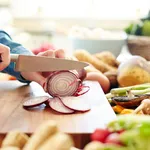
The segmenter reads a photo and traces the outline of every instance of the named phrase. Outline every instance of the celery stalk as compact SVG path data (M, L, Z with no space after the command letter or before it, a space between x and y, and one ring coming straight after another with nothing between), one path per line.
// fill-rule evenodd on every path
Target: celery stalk
M113 97L114 95L110 93L106 94L105 95L108 100L109 99Z
M149 88L150 88L150 83L147 83L145 84L136 85L132 86L119 88L115 88L110 91L110 93L115 95L118 94L116 95L125 94L127 90L143 90Z
M146 88L148 89L140 90L131 90L131 93L135 95L139 95L146 94L150 92L150 88Z

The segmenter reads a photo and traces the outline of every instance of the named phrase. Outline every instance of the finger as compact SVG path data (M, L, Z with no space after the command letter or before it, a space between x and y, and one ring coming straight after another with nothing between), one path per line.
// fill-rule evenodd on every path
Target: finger
M65 58L65 51L62 49L57 49L59 50L55 50L55 57L58 58Z
M44 56L51 57L55 57L55 54L53 50L47 50L49 51L41 52L37 55L40 56Z
M7 67L10 63L10 51L9 47L8 47L4 45L0 44L0 54L2 62L0 64L0 71L1 71Z
M40 73L36 72L29 72L31 73L27 72L21 72L21 75L27 80L36 82L42 86L43 88L43 84L47 81L46 80Z

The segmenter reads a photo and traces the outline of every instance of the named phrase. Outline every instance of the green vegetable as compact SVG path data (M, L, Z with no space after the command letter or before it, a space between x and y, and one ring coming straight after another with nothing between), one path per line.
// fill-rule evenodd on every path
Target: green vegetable
M119 88L115 88L110 91L111 94L114 95L118 95L123 94L121 95L126 94L126 91L131 90L143 90L149 88L150 88L150 83L147 83L145 84L136 85L132 86Z
M134 24L132 22L129 26L124 29L127 34L130 34L133 28Z
M142 35L142 31L143 23L141 22L137 22L139 23L132 23L127 27L123 30L128 34L135 35Z
M113 97L114 95L110 93L108 93L105 95L107 99L109 99Z
M150 20L146 20L145 22L144 20L144 24L142 30L142 35L146 36L150 36Z
M141 24L134 24L130 33L132 35L142 35L142 29L143 25Z
M127 147L123 147L115 145L106 145L105 147L101 149L96 149L99 150L131 150L126 148Z
M121 142L125 144L126 145L122 148L125 148L125 150L150 150L150 116L146 116L142 115L143 116L131 115L120 115L122 116L118 116L116 120L113 121L108 124L108 128L114 131L121 130L125 130L121 135L120 133L120 138ZM121 148L120 150L122 150Z
M150 136L144 136L143 133L142 135L140 131L136 130L131 130L133 131L127 131L121 134L120 137L121 140L124 144L125 142L126 148L126 150L150 150ZM149 130L150 132L150 129Z
M138 115L133 115L129 114L131 115L121 115L116 118L117 119L113 121L108 124L108 128L109 128L114 131L123 130L123 129L127 130L136 129L141 129L141 127L148 127L150 131L150 116Z
M113 131L118 131L123 130L125 131L120 134L119 135L120 142L124 144L122 145L108 144L104 144L103 147L99 146L95 149L92 149L92 146L90 150L150 150L150 116L146 116L142 115L143 116L135 115L119 115L115 120L110 122L107 127L109 129Z
M150 88L146 88L148 89L140 90L131 90L131 93L134 95L138 95L145 94L150 92Z

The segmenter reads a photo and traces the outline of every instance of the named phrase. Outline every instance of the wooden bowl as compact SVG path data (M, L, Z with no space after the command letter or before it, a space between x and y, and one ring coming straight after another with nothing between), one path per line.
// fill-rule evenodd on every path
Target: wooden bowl
M143 57L147 60L150 61L150 37L142 36L129 36L128 40L127 41L128 48L130 53L133 55L139 55Z

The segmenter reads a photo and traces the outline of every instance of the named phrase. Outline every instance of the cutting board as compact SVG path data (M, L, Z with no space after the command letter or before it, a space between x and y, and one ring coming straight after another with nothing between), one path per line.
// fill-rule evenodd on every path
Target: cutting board
M93 132L97 128L101 128L105 127L108 122L116 118L116 116L110 105L107 100L98 82L91 81L87 81L84 83L90 86L90 91L84 95L83 99L91 104L91 110L85 113L81 113L69 114L69 115L57 113L49 108L43 109L43 106L39 109L27 110L22 107L23 102L27 97L47 95L44 91L41 86L34 82L29 85L25 85L17 81L6 81L0 83L0 133L6 133L14 129L17 129L23 132L28 133L33 133L38 126L42 123L47 120L54 120L58 123L58 128L63 132L68 133L74 135L89 134Z

